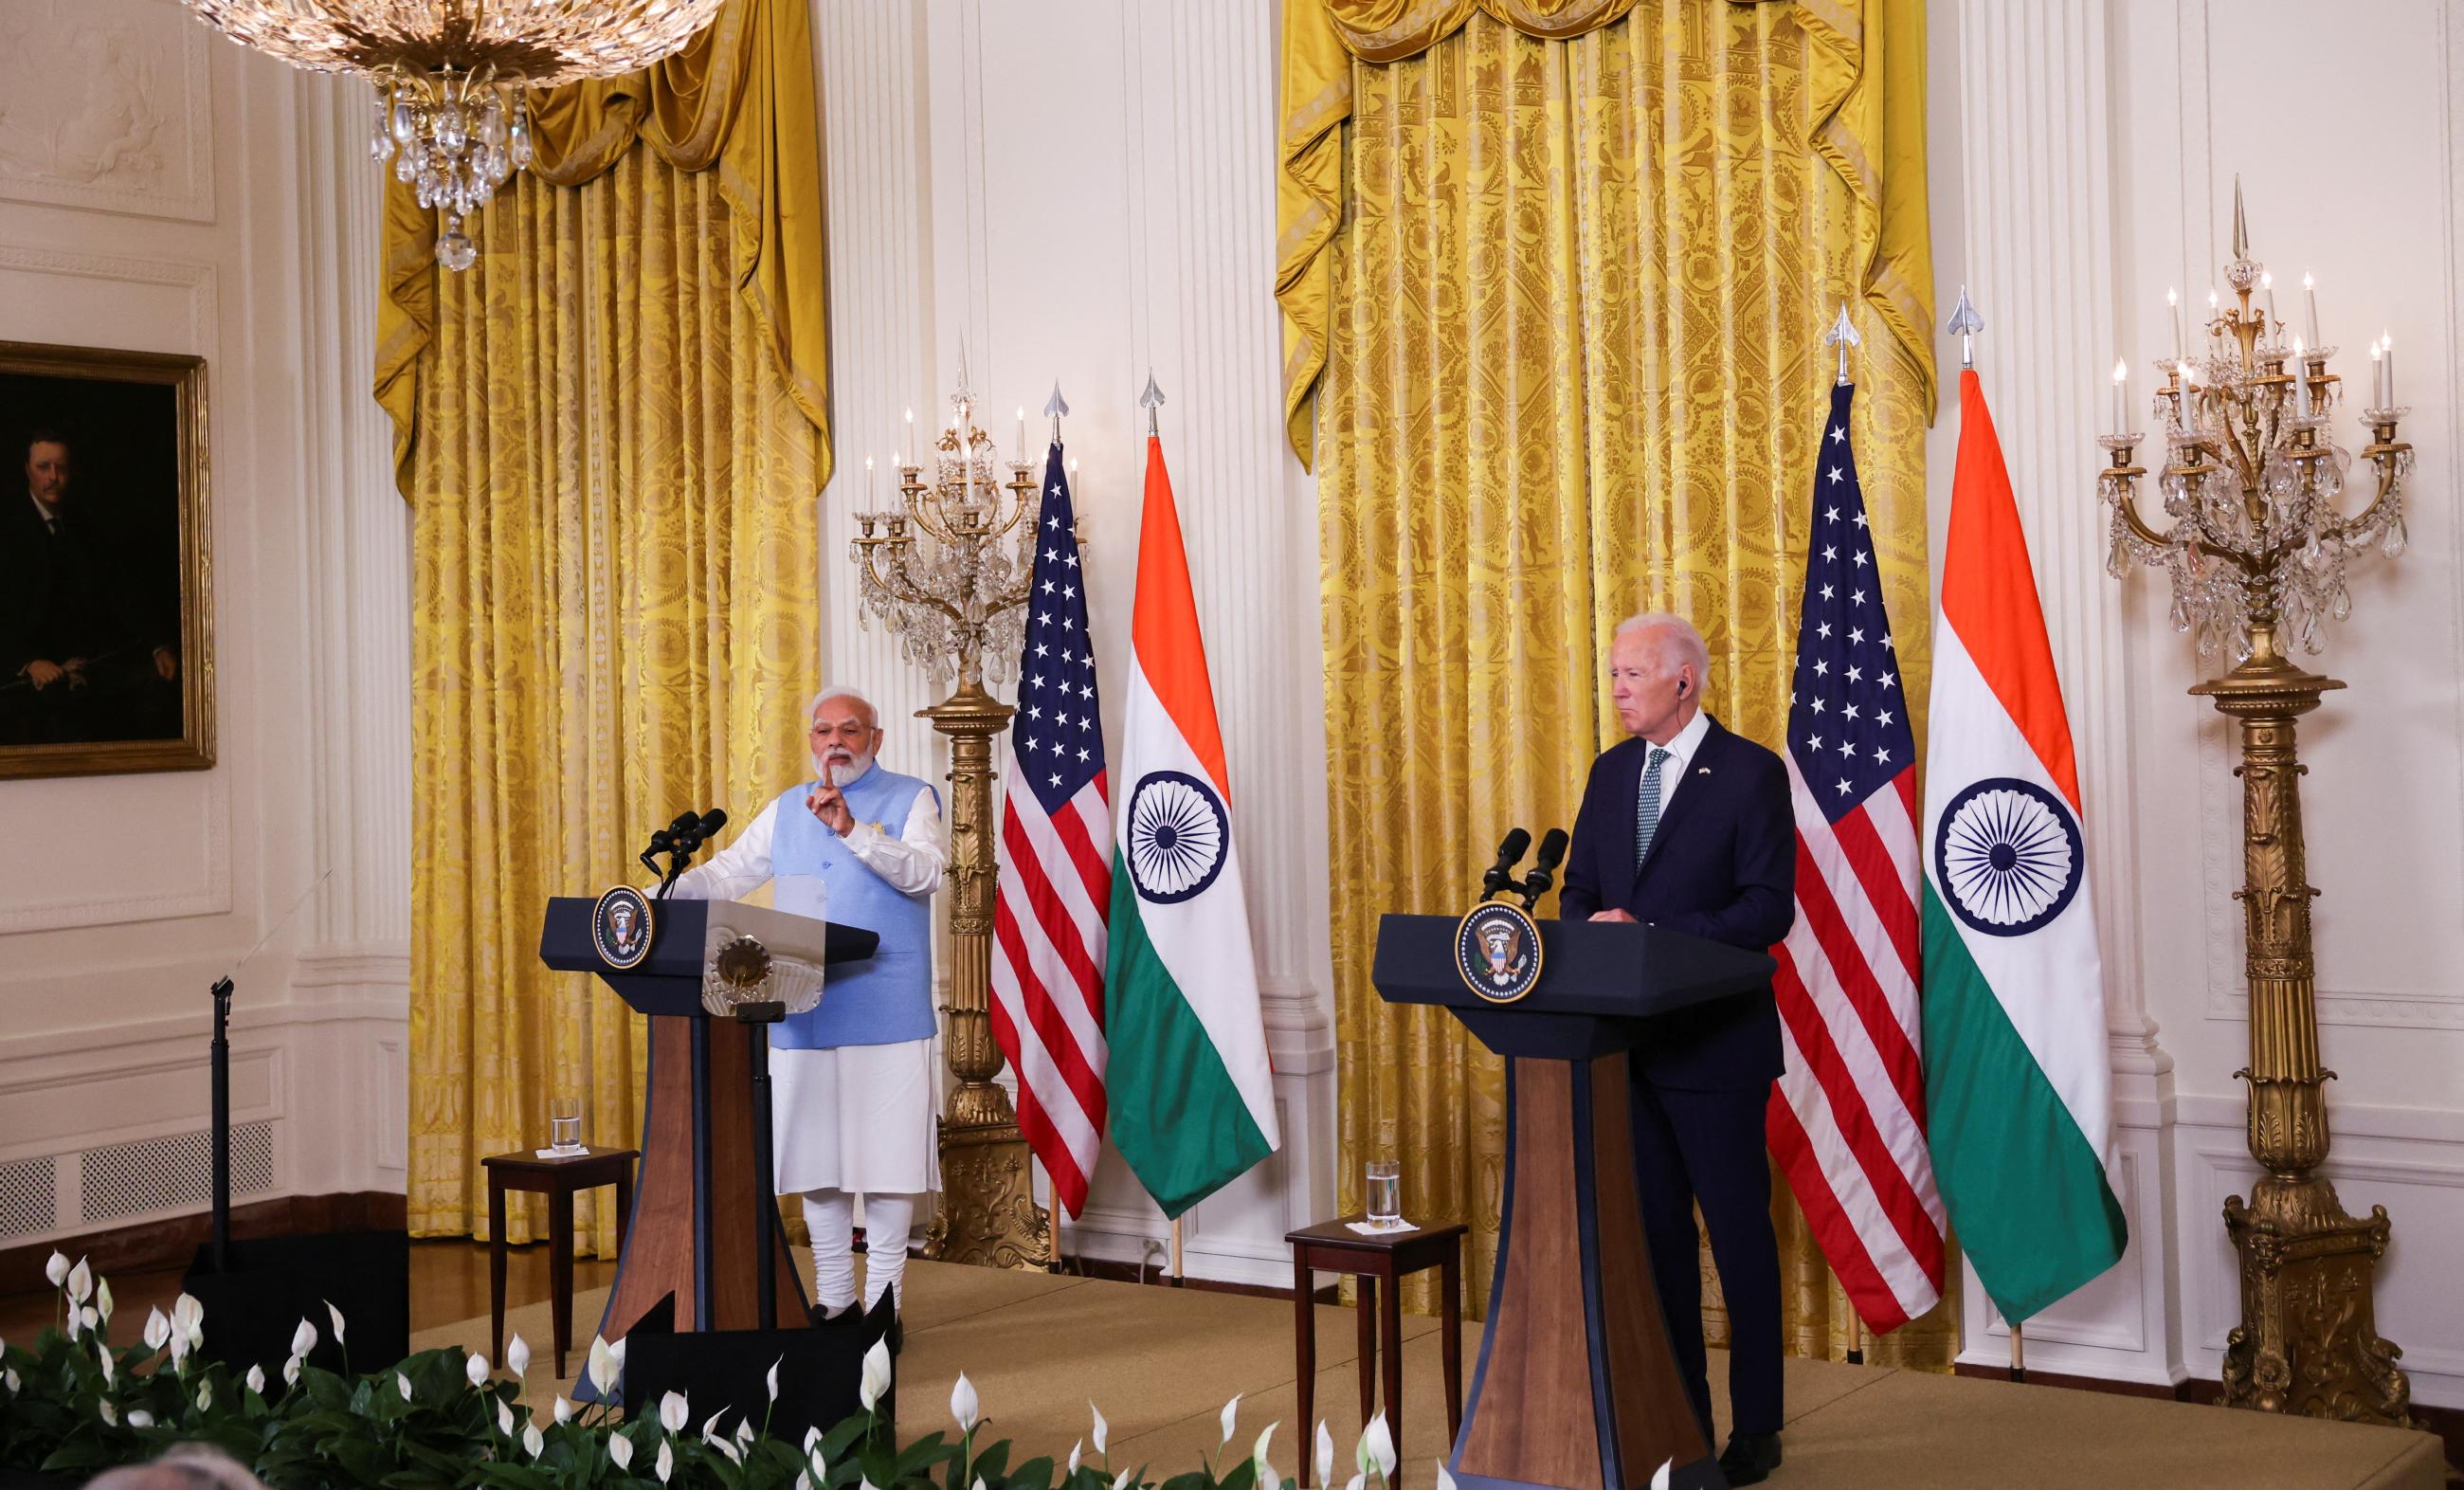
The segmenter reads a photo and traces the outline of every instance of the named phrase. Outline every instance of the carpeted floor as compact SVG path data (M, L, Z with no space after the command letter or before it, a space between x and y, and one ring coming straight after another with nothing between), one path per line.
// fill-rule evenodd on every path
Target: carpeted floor
M960 1369L975 1383L994 1435L1013 1440L1014 1457L1063 1457L1088 1431L1090 1400L1110 1419L1112 1466L1151 1465L1159 1479L1217 1452L1222 1402L1240 1392L1239 1454L1268 1421L1281 1421L1271 1457L1285 1475L1302 1468L1306 1435L1298 1427L1291 1305L1275 1300L917 1262L908 1270L907 1347L900 1361L901 1434L914 1435L947 1424L946 1403ZM1773 1485L1967 1490L1971 1487L2302 1487L2306 1490L2440 1490L2446 1476L2437 1439L2430 1435L2062 1389L1793 1360L1787 1372L1786 1461ZM1403 1479L1425 1487L1445 1443L1437 1321L1404 1320ZM1346 1465L1360 1424L1353 1311L1320 1307L1314 1412L1329 1422ZM571 1388L606 1295L604 1288L577 1296L574 1313L581 1344L556 1376L544 1302L510 1311L507 1323L535 1347L526 1390L539 1403ZM413 1347L488 1348L485 1317L419 1332ZM1464 1331L1467 1355L1479 1345L1475 1325Z

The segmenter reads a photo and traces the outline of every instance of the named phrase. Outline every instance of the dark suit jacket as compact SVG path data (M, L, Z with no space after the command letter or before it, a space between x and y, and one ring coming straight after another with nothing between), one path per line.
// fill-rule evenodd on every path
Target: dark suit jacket
M71 656L98 657L110 651L139 645L139 634L116 575L74 515L69 518L60 536L52 535L19 483L0 484L0 682L13 679L34 658L62 664Z
M1561 918L1581 920L1603 908L1622 908L1642 922L1751 950L1765 951L1785 938L1793 921L1794 826L1785 767L1775 754L1725 729L1714 719L1658 826L1646 863L1635 864L1637 800L1646 746L1639 738L1619 743L1595 761L1572 835L1559 901ZM1776 1079L1783 1070L1779 1022L1769 987L1649 1019L1647 1040L1636 1053L1639 1073L1661 1087L1708 1090L1756 1087Z

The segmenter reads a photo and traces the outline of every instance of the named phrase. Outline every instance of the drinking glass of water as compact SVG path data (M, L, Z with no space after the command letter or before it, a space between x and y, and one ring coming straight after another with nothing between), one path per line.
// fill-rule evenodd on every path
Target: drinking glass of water
M559 1153L579 1153L584 1148L582 1140L582 1101L578 1096L560 1096L552 1099L550 1104L551 1133L552 1147Z
M1366 1200L1367 1219L1372 1225L1396 1226L1401 1225L1399 1162L1395 1160L1370 1160L1366 1167Z

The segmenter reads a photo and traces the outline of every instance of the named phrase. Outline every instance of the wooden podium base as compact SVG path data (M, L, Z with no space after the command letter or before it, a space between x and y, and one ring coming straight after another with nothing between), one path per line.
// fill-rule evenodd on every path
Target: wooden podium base
M750 1081L737 1077L752 1061L751 1039L766 1035L766 1028L704 1016L650 1015L649 1049L641 1163L633 1213L600 1333L612 1343L672 1295L676 1331L759 1329L756 1217L746 1199L757 1193L754 1096ZM805 1328L807 1297L781 1229L772 1226L772 1265L776 1270L778 1327ZM706 1123L696 1128L695 1113L707 1112Z
M1508 1145L1501 1232L1487 1320L1464 1420L1447 1467L1464 1490L1550 1487L1553 1490L1627 1490L1647 1485L1662 1462L1669 1462L1675 1490L1727 1490L1716 1460L1692 1412L1662 1323L1636 1191L1627 1056L1621 1051L1580 1061L1517 1056L1507 1060Z

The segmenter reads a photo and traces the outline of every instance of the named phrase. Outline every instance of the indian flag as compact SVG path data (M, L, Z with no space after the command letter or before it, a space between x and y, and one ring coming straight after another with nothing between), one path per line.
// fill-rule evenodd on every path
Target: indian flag
M1167 1216L1177 1217L1280 1146L1259 994L1231 815L1225 760L1177 510L1158 439L1150 436L1133 627L1133 655L1120 759L1128 790L1117 812L1106 994L1111 1138Z
M2005 1320L2022 1322L2113 1266L2124 1251L2127 1225L2107 1168L2111 1087L2100 957L2080 826L2081 803L2067 720L2012 487L1976 373L1966 370L1961 381L1962 423L1935 633L1923 849L1923 1021L1930 1146L1938 1186L1964 1251Z

